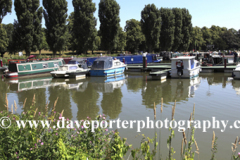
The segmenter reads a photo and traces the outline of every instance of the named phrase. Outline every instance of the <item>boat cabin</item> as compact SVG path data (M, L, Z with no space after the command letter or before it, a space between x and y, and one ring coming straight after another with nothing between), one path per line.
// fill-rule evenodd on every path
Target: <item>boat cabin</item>
M181 57L172 58L171 61L171 77L174 78L180 78L178 77L187 78L193 78L198 76L201 68L199 62L195 60L195 56L179 56Z
M113 67L113 58L111 57L101 57L99 58L94 61L91 69L94 70L101 70L108 69Z

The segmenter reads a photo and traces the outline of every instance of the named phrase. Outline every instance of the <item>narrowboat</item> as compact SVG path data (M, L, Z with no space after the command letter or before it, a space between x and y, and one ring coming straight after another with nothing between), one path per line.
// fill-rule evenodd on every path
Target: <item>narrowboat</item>
M8 72L6 72L4 76L7 78L12 78L16 77L32 75L36 74L49 73L56 70L65 63L63 59L56 59L58 60L40 61L27 62L19 63L9 63Z
M121 56L112 57L118 59L122 62L126 64L142 64L143 62L143 55L119 55ZM162 61L162 57L158 54L146 54L147 62L148 63L158 63ZM93 62L98 58L96 57L91 57L87 58L87 66L91 67L93 64Z
M111 76L121 74L123 73L126 67L126 65L124 63L117 59L116 58L114 59L111 57L101 57L97 59L93 62L93 63L92 67L90 71L90 76L101 76L99 77Z
M171 61L171 69L170 74L171 78L190 78L198 77L201 70L201 68L199 63L196 59L195 61L195 56L179 56L181 57L172 58Z

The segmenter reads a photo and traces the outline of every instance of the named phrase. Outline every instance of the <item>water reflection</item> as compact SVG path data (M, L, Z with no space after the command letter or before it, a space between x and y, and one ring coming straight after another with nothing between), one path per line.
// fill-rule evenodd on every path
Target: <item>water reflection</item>
M126 79L125 75L121 74L123 75L121 75L110 77L90 77L90 81L93 85L96 90L103 93L113 93L115 89L121 88L125 82L125 77Z
M162 82L153 80L145 75L141 75L141 77L137 76L133 74L128 74L127 86L128 90L135 92L139 90L141 90L142 100L142 104L146 106L148 108L154 108L153 103L158 104L162 103L161 102L161 98L163 98L165 103L169 104L170 102L179 101L185 100L186 102L189 97L193 97L195 93L201 82L201 77L198 77L194 79L167 79L166 81Z
M204 79L207 79L209 85L222 85L222 88L225 88L227 84L227 83L231 82L229 81L229 77L232 76L228 73L224 74L225 73L201 73L201 77Z
M8 93L10 91L9 87L6 82L5 84L2 80L0 83L0 110L3 111L1 110L5 110L7 109L3 106L7 103L5 101L6 93Z
M240 95L240 80L232 80L232 85L234 90L235 90L237 95Z
M124 85L125 81L125 75L119 75L115 77L106 77L108 78L102 77L91 77L90 80L95 89L103 94L102 96L101 107L103 111L103 115L104 114L110 118L113 119L117 118L121 112L122 108L122 98L123 96L121 88Z
M83 85L77 90L71 90L72 98L75 103L76 103L78 110L77 114L77 118L78 120L88 118L86 117L95 118L98 114L99 110L99 106L97 105L97 101L99 97L99 93L96 91L91 83L86 83Z

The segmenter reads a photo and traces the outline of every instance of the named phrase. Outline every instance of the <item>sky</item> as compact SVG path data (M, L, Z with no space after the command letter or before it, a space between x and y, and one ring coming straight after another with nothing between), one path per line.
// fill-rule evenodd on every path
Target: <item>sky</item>
M224 27L229 28L227 29L233 28L236 30L240 30L240 9L239 11L240 4L240 0L116 0L120 7L120 26L124 29L127 20L135 19L140 21L141 17L141 12L145 6L145 5L150 4L154 4L158 8L164 7L162 8L185 8L189 10L189 12L192 16L192 23L193 27L197 26L201 28L205 26L209 28L213 25ZM14 19L17 19L14 8L14 0L13 0L12 13L5 16L2 23L6 24L14 22ZM96 10L94 14L95 18L97 18L97 24L96 28L99 29L100 24L98 16L98 5L101 0L92 0L96 6ZM68 0L68 15L73 11L72 0ZM45 26L44 17L42 24L44 28ZM42 0L40 0L40 4L42 7Z

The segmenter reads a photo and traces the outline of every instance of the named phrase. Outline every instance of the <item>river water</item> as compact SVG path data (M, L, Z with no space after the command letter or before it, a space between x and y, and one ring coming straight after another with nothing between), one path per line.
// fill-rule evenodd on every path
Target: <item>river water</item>
M57 112L64 110L64 117L75 120L85 119L87 117L95 118L99 114L105 114L109 120L140 120L146 121L147 116L154 121L154 102L156 105L156 120L164 121L166 118L171 119L173 105L176 99L175 120L188 120L195 104L195 120L199 120L203 124L203 120L207 120L212 121L212 116L219 120L228 120L228 125L223 133L221 130L224 126L220 125L221 129L208 129L204 133L202 128L195 130L195 136L199 149L200 154L195 156L195 159L211 159L212 134L214 130L218 138L216 159L230 159L232 154L231 143L234 143L236 136L240 136L239 129L229 128L235 120L240 120L240 81L231 79L230 74L218 73L203 73L197 78L193 80L185 79L168 79L164 81L152 80L147 73L141 73L127 72L125 75L110 79L91 77L80 80L52 79L49 75L31 78L23 78L16 80L4 80L0 81L0 110L4 110L5 96L7 94L9 106L13 105L15 100L18 106L17 112L20 113L29 109L34 93L36 98L36 106L40 112L45 111L45 107L48 102L49 112L52 108L56 99L58 98L56 109ZM141 137L134 137L140 133L153 138L156 132L158 135L157 140L159 144L157 151L158 158L166 159L168 154L167 141L170 131L164 128L160 129L141 129L141 132L137 132L137 128L135 124L132 129L117 129L120 133L121 137L126 137L129 144L133 144L134 148L139 147L140 143ZM180 160L180 155L182 138L182 134L176 127L175 132L175 136L172 141L172 146L176 152L173 157ZM161 98L163 98L163 113L160 112L161 104ZM26 106L23 110L22 106L27 97ZM189 139L190 134L190 130L185 130Z

